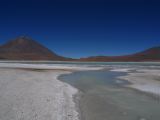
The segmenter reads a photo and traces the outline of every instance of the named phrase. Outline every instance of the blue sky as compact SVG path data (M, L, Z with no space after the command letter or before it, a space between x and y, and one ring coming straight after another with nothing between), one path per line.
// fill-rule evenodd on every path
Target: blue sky
M121 55L128 54L143 50L147 48L160 45L160 2L152 0L112 0L87 0L66 0L68 1L58 0L56 1L50 0L2 0L0 2L0 44L2 44L9 40L18 37L16 36L27 35L38 41L57 53L64 56L77 58L81 57L99 55Z

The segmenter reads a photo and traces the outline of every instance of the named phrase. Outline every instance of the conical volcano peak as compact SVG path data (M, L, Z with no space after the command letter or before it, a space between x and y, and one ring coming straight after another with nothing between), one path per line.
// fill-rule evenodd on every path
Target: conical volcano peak
M34 42L35 44L35 42L31 37L27 36L20 36L15 39L10 42L14 42L18 44L29 43Z
M0 58L14 60L63 60L61 61L66 60L66 58L58 55L47 48L41 44L31 38L27 36L21 36L14 39L13 39L7 43L1 46L0 47Z
M42 48L42 45L41 45L37 42L31 38L27 36L20 36L16 38L11 40L7 43L2 46L4 49L4 47L11 48L16 48L17 50L17 46L19 48L25 49L29 48L30 49L32 47L41 46Z

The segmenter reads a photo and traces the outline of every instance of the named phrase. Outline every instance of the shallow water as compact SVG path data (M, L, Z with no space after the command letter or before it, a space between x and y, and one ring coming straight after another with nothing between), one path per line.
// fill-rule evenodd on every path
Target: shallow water
M127 74L126 73L118 72L113 72L105 70L101 70L99 71L87 71L75 72L71 74L67 75L63 75L58 78L63 81L68 83L77 88L82 92L82 96L80 100L80 107L82 115L82 120L160 120L160 102L152 97L144 93L131 89L123 87L123 85L127 84L131 84L127 82L122 80L118 80L116 77L123 75Z

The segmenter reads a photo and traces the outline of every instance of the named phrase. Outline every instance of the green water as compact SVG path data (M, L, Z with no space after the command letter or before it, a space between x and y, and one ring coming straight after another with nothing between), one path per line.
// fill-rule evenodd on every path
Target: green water
M119 80L115 77L119 76L124 75L127 73L116 72L112 72L105 70L101 70L99 71L85 71L77 72L67 75L63 75L58 78L63 81L68 83L77 88L82 92L82 96L80 100L80 108L82 116L82 120L160 120L160 103L158 99L154 99L154 98L147 94L123 87L123 85L127 84L131 84L125 81Z

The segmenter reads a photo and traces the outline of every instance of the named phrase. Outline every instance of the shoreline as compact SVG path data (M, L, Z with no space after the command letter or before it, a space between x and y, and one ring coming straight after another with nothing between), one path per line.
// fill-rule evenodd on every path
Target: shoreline
M81 115L86 119L82 118L82 120L92 120L103 119L108 118L108 119L112 118L114 120L119 118L119 116L121 120L126 120L130 118L138 119L147 119L147 120L151 118L149 114L151 114L148 112L154 111L155 109L155 103L158 104L159 102L155 101L152 97L145 93L146 92L138 91L137 89L133 89L123 86L124 85L115 88L109 85L110 86L104 86L100 83L102 86L98 86L94 88L90 87L86 92L85 90L83 96L81 97L80 104L82 111ZM86 79L91 79L95 76L87 78L87 74L89 75L93 75L95 73L91 71L92 74L87 73L84 72L84 76L86 76L86 78L85 77L81 79L81 74L83 77L83 74L78 72L76 72L75 76L74 74L60 77L65 81L69 81L67 83L72 84L70 85L74 86L80 90L87 88L88 88L87 83L89 86L90 82ZM94 77L98 80L94 81L94 85L99 84L98 82L97 81L101 80L103 81L109 75L106 75L104 79L101 79ZM113 78L108 77L108 79L112 79L115 80L122 74L116 74L116 71ZM156 117L157 111L155 114L151 113L152 114ZM150 103L150 107L146 106ZM84 83L87 86L83 87ZM143 111L143 108L147 110ZM113 116L116 114L118 116ZM101 73L100 71L100 75L102 75ZM123 74L122 70L120 73L122 72ZM105 71L104 74L106 74ZM82 82L79 81L83 80L82 81Z
M75 108L78 113L78 116L79 120L85 120L82 118L84 118L82 114L82 111L80 105L80 101L83 93L81 92L76 88L78 91L77 93L73 95L73 100L75 104Z
M0 74L2 79L0 79L1 87L0 85L1 90L0 94L1 96L0 107L1 105L0 111L0 115L2 119L11 119L12 117L12 120L22 119L26 120L30 119L37 120L46 120L44 119L50 120L54 119L55 120L79 120L78 116L79 114L76 109L77 109L75 104L77 104L73 101L73 97L76 93L77 95L78 90L68 84L57 79L59 75L65 74L69 74L70 72L57 70L41 72L40 71L18 70L9 69L3 70L5 69L0 69L1 73ZM10 73L10 76L7 76L8 72ZM6 113L7 112L7 114L3 114Z
M114 69L110 71L112 71L119 72L117 71L123 72L128 74L124 76L119 76L118 79L125 80L131 83L128 85L123 86L126 87L134 89L145 93L153 96L154 98L154 95L157 99L157 96L160 97L160 74L159 76L160 70L156 69L158 70L141 69L136 69L136 70L133 68L129 68L125 69ZM133 69L134 71L134 72L132 71ZM160 99L159 97L158 99ZM130 72L131 71L133 72Z
M82 96L83 98L83 93L79 89L58 78L62 75L70 74L78 71L103 70L104 68L109 71L126 73L128 75L116 77L119 79L127 81L132 84L124 85L122 86L131 89L136 90L143 93L147 95L151 92L155 92L155 90L151 89L144 89L144 86L151 86L151 88L156 85L158 90L159 88L158 94L160 94L160 75L157 75L160 71L155 69L151 70L146 68L140 68L124 67L120 68L112 67L92 67L88 66L66 65L48 65L44 64L40 65L30 64L20 64L16 63L10 64L4 63L0 65L0 89L1 87L0 95L10 101L8 102L2 99L0 102L0 114L3 120L3 115L1 115L5 107L7 106L11 109L11 113L17 115L25 120L31 119L36 120L36 119L41 120L46 120L44 119L50 120L54 119L55 120L84 120L83 112L80 106L82 105L80 100ZM43 118L47 114L49 118ZM156 93L155 97L160 100ZM29 115L29 113L30 118L24 117ZM10 110L7 107L5 111ZM9 114L8 117L14 117ZM12 111L13 108L16 112L16 113ZM30 111L33 109L35 111ZM5 84L7 85L5 88ZM18 119L15 118L14 120Z
M13 120L22 119L26 120L30 119L37 120L35 119L42 120L53 120L51 119L58 120L82 120L82 117L79 103L81 95L80 91L78 89L71 85L58 79L59 76L66 74L70 74L75 71L98 70L103 68L101 67L97 67L77 66L71 65L73 66L54 65L49 67L48 65L42 65L12 64L2 63L4 64L0 64L0 77L1 75L0 82L0 88L3 89L4 93L0 91L0 96L5 97L6 97L6 101L1 100L0 103L1 107L0 110L0 115L2 119L11 119L13 116ZM1 115L3 111L5 112L5 110L1 110L4 106L5 107L9 105L11 108L11 112L6 115ZM1 84L6 81L8 81L5 88L1 88ZM5 96L6 92L9 92L7 96ZM40 100L37 98L42 98L45 100ZM10 109L6 108L6 112ZM34 109L34 112L32 112L32 109ZM44 115L45 116L47 117L44 119ZM12 100L10 101L6 102L8 101L7 100ZM12 110L12 109L16 109L17 110ZM19 105L17 104L22 103ZM32 85L30 86L27 85ZM24 104L25 106L22 105ZM47 105L50 104L49 106ZM14 105L13 107L11 106ZM27 114L32 114L30 115ZM24 116L29 116L27 117Z
M72 94L72 100L74 104L74 108L77 113L77 120L83 120L82 117L83 119L82 113L80 107L80 100L82 96L83 93L73 86L68 83L61 80L58 78L62 75L65 75L74 73L76 71L69 71L66 73L59 74L57 77L57 81L58 80L64 84L66 84L73 89L75 89L76 90L74 94ZM75 120L74 118L73 120Z

